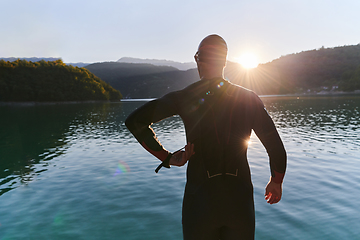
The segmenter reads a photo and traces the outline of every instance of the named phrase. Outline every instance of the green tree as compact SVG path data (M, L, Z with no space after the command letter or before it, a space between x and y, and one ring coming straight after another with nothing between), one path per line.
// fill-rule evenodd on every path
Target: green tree
M19 59L13 62L0 61L0 101L75 101L98 100L118 100L122 98L122 94L84 68L81 68L65 65L61 59L47 62L43 60L34 63Z

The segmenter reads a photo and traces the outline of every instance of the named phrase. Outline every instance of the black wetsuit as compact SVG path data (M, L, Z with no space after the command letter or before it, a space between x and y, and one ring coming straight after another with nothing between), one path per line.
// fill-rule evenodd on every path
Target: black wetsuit
M164 162L169 153L158 141L150 126L154 123L171 116L178 115L182 118L185 127L187 142L193 143L195 153L189 160L187 170L187 180L183 204L183 227L184 239L253 239L255 224L253 194L250 171L247 159L247 149L251 131L254 130L268 152L272 177L278 182L281 182L285 172L286 164L286 153L282 142L275 127L262 102L256 94L251 91L231 83L221 78L211 79L212 80L203 79L182 90L170 93L161 98L147 103L133 112L126 121L126 125L140 143L151 153Z

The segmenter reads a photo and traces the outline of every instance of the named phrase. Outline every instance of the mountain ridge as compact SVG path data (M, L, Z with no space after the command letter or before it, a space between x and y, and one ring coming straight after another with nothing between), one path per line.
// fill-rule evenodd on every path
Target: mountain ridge
M252 69L246 69L239 64L234 62L228 61L224 73L225 77L232 82L249 89L260 95L295 94L303 94L324 92L349 91L360 90L360 44L329 48L322 48L304 51L297 53L289 54L273 60L267 63L261 64L256 68ZM153 98L160 97L169 92L179 90L194 82L198 81L199 77L197 72L196 67L185 70L181 70L174 66L164 65L162 64L175 62L174 61L164 60L148 59L141 63L118 62L119 60L126 61L135 61L137 58L122 58L115 62L107 62L93 63L86 66L89 71L121 92L125 98ZM152 61L161 65L149 64Z
M169 66L174 67L180 70L187 70L192 68L196 68L196 63L194 62L178 62L170 60L161 59L147 59L128 57L123 57L118 60L117 61L117 62L130 63L148 63L153 65L162 66Z
M322 48L286 55L267 63L261 64L256 68L252 69L246 69L238 63L228 61L224 73L225 77L233 83L240 85L253 91L260 95L297 94L302 94L315 93L327 91L351 91L360 89L360 44L331 48ZM113 74L110 79L109 76L98 76L102 79L110 84L116 89L120 90L125 98L147 98L160 97L168 92L169 88L173 91L179 90L188 84L200 80L195 68L184 71L179 70L169 71L160 71L149 73L140 74L139 71L128 76Z

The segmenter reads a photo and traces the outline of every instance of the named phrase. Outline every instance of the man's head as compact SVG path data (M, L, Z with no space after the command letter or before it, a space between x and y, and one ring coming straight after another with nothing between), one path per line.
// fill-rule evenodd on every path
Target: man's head
M227 45L224 39L218 35L214 34L208 36L203 39L199 45L198 50L195 55L195 60L198 66L199 74L201 78L205 77L206 78L212 77L212 75L219 75L219 73L221 77L223 73L223 68L225 67L227 54ZM213 76L218 77L220 76Z

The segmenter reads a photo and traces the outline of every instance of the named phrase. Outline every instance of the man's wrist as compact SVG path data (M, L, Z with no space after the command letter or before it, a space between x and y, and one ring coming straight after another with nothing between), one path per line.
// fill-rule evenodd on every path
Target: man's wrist
M278 184L280 184L284 181L283 180L285 173L281 173L274 171L272 171L272 175L270 181L274 182Z
M169 168L170 168L170 160L173 154L169 152L167 157L166 158L162 163L164 167Z
M162 162L155 170L155 171L157 174L159 170L163 167L170 168L170 160L173 154L169 152L168 155L164 161L162 161Z

